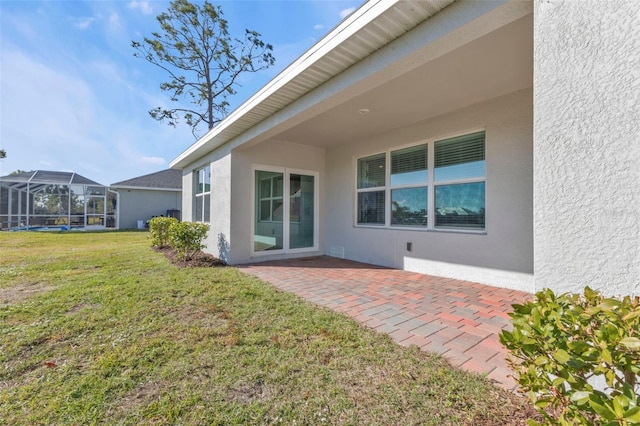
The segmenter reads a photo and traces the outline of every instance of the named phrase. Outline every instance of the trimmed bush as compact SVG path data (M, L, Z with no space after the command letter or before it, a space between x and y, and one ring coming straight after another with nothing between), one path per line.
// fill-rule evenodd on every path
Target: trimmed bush
M149 221L149 225L150 237L152 242L152 246L159 247L159 248L167 246L170 244L169 235L169 230L172 225L179 222L176 218L170 217L154 217Z
M598 292L586 287L583 295L575 294L565 294L557 296L549 289L536 294L534 300L521 305L515 305L512 315L513 331L502 331L499 339L510 352L508 361L515 374L521 391L528 394L537 409L546 419L546 424L573 425L625 425L640 424L640 398L638 394L640 367L640 301L638 297L606 298ZM531 425L540 424L529 419Z
M182 260L190 260L194 255L205 247L202 243L209 229L209 225L207 224L194 222L176 222L169 229L169 237L171 245Z

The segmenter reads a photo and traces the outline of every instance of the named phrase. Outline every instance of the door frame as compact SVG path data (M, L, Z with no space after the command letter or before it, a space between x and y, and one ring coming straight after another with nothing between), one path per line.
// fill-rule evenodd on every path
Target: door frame
M319 226L320 222L319 217L320 212L319 203L319 172L315 171L294 168L271 166L256 164L252 164L251 173L251 217L250 238L251 256L254 257L274 255L313 252L319 251ZM255 251L255 241L256 207L256 171L274 172L283 174L283 219L282 223L283 229L283 249ZM314 243L312 247L297 248L293 249L289 248L290 238L290 175L295 174L310 176L314 176L314 208L313 237Z

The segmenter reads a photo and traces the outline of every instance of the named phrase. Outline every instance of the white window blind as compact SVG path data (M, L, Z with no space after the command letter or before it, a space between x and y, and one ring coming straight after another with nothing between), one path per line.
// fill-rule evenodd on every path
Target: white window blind
M392 186L407 185L427 182L427 144L407 148L391 152L391 175L390 182Z
M472 134L448 139L435 142L434 163L434 179L441 182L451 180L480 178L485 176L485 132L478 132Z
M378 187L382 187L385 186L385 177L386 173L385 164L385 153L364 158L358 160L358 189Z

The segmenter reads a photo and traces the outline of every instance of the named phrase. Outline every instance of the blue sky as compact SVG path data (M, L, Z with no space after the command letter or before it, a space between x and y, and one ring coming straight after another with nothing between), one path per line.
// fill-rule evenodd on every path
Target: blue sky
M167 79L163 72L147 62L133 57L132 40L140 41L158 29L156 16L168 8L169 2L129 0L60 1L0 0L0 147L7 151L7 158L0 161L0 177L16 170L44 170L73 171L105 185L167 168L170 161L195 141L189 127L185 125L174 128L150 118L147 110L169 103L167 95L159 89L159 84ZM241 34L245 28L260 32L264 41L273 45L276 65L268 70L243 77L237 94L230 99L233 110L327 33L363 1L313 0L284 1L268 0L244 1L216 1L222 8L232 34Z

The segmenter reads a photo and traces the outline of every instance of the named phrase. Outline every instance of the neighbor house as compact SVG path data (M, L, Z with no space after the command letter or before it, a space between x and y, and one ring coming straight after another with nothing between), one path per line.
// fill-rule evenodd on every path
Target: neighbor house
M210 223L206 250L233 264L303 256L326 255L532 292L547 287L560 291L577 291L588 285L615 294L640 292L640 3L632 0L616 2L543 0L523 1L380 0L367 2L170 164L182 172L182 219Z
M118 227L122 229L132 229L145 227L148 220L155 216L172 216L180 219L182 180L182 172L178 170L169 169L129 179L112 184L110 189L118 193Z

